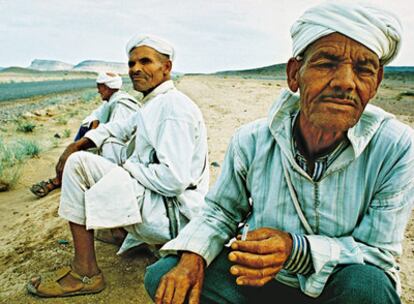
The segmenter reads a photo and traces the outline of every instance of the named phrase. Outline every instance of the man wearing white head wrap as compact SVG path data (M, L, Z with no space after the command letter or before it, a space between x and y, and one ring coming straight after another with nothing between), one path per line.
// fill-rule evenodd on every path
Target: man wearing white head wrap
M129 74L134 88L144 95L142 108L127 120L102 124L68 147L63 154L57 167L63 174L63 181L59 211L59 215L69 222L74 241L75 253L71 269L60 270L60 279L53 283L42 282L40 278L34 278L27 286L30 292L44 297L73 295L100 292L104 287L103 276L98 267L93 243L94 237L93 229L111 229L129 234L119 234L119 238L125 237L119 254L133 246L149 244L153 248L158 248L171 239L184 227L191 218L199 214L205 206L204 197L207 191L209 180L207 133L201 111L191 99L175 88L171 75L173 52L172 47L161 40L152 36L145 35L132 38L127 47L128 55ZM110 136L121 140L130 139L126 158L118 166L101 157L81 151L93 147L101 147ZM85 276L86 280L79 280Z
M152 48L161 54L168 56L169 60L174 61L175 55L174 49L170 43L163 39L159 37L152 35L144 34L140 34L135 36L130 39L126 46L126 52L129 57L132 50L140 46L147 46Z
M140 106L136 98L125 92L120 90L122 86L122 77L114 73L107 72L99 74L96 80L98 92L103 100L102 104L83 120L74 140L76 141L83 137L89 130L97 128L99 124L104 124L113 121L128 119L132 114L136 113ZM125 158L126 148L128 141L123 141L110 137L100 149L94 151L100 155L113 162L119 164ZM44 197L54 190L60 188L61 184L61 178L58 174L53 178L33 184L30 188L32 193L39 197Z
M400 303L397 256L401 254L402 241L414 200L414 132L410 127L399 122L390 114L367 103L375 96L383 76L383 65L389 62L398 52L401 34L399 21L388 12L352 4L339 4L335 3L322 4L308 10L292 27L293 55L287 65L288 90L284 90L271 109L267 121L259 120L240 128L234 136L227 151L220 177L206 196L207 207L201 216L192 219L176 238L164 245L160 252L164 257L146 270L145 287L156 303L182 303L187 299L192 303L268 303L270 298L273 302L306 303L369 303L373 304ZM239 235L228 248L222 246L235 235ZM249 227L251 231L241 237L240 228ZM172 254L181 252L181 258Z
M320 38L335 32L340 33L364 45L375 53L379 58L382 65L386 65L398 54L401 44L400 42L401 38L402 26L399 20L393 13L365 4L357 4L350 2L330 1L314 7L308 10L295 22L291 28L291 33L293 44L293 57L300 56L310 44Z

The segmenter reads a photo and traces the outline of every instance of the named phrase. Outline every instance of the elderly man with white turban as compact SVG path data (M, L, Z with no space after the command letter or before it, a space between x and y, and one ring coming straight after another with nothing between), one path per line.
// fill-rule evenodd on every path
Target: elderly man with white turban
M132 114L136 113L140 106L136 98L125 92L120 90L122 86L122 76L107 71L106 73L99 73L96 81L98 92L103 100L102 104L83 120L75 138L76 141L83 137L87 131L97 128L99 124L107 123L113 121L128 119ZM119 165L125 157L127 142L112 137L107 139L99 150L94 149L98 154ZM58 171L56 177L32 185L30 189L32 193L39 197L43 197L47 195L52 191L61 187L61 177Z
M272 107L267 120L259 120L240 128L233 137L227 151L221 174L215 185L206 196L207 208L200 216L192 219L176 238L164 245L160 252L164 257L146 269L145 288L156 303L182 303L187 300L191 303L368 303L400 303L397 256L401 254L404 231L414 202L414 134L412 129L398 121L390 114L368 103L375 95L383 76L383 66L396 56L400 43L401 27L396 17L385 11L367 6L329 2L309 9L292 27L293 55L287 65L288 90L283 91Z
M138 35L130 40L127 46L129 73L134 89L144 94L142 108L127 120L110 122L90 131L82 138L68 147L60 159L58 166L64 169L59 215L69 221L74 243L75 254L71 266L59 269L51 281L34 276L27 286L30 293L45 297L61 297L100 292L105 286L104 277L97 264L94 247L94 229L101 229L122 227L128 232L121 251L140 244L147 244L157 248L176 236L192 217L196 216L205 206L204 197L207 191L209 180L207 138L207 133L201 111L191 99L175 88L171 77L172 61L174 57L174 48L163 39L149 35ZM98 155L81 151L93 147L100 147L110 137L131 141L127 149L127 156L121 164L117 165Z

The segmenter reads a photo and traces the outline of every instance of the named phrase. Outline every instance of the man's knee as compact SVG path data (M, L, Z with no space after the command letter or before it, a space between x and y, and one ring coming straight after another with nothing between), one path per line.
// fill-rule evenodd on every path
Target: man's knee
M65 170L68 168L75 168L85 161L85 159L88 155L88 153L84 151L78 151L71 154L66 161L65 166Z
M156 291L163 275L170 271L174 267L175 267L179 260L179 256L171 256L173 255L162 258L155 263L147 267L144 278L144 282L145 288L150 297L154 300Z
M384 303L401 303L393 283L383 270L371 265L364 265L354 264L342 268L335 273L327 285L328 293L334 296L331 297L332 303L340 304L343 303L350 303L351 299L355 303L379 304Z

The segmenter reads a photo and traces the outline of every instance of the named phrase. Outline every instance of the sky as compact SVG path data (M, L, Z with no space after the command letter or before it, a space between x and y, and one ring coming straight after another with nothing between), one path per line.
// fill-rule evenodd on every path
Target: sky
M253 68L287 62L291 54L290 28L293 22L308 8L321 2L314 0L128 0L109 1L105 0L0 0L0 67L18 66L28 67L33 59L42 59L57 60L72 64L76 64L84 60L100 60L116 62L126 62L125 45L132 36L139 33L150 33L164 38L174 45L176 52L176 59L173 64L173 72L197 72L208 73L217 71ZM400 18L404 28L402 51L390 65L397 66L413 66L414 34L414 2L410 0L378 0L365 2L372 3L392 11Z

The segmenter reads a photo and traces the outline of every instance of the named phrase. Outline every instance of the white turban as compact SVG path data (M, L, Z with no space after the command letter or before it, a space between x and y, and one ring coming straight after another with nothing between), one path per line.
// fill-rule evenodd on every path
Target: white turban
M96 81L97 84L105 84L108 88L115 89L120 89L122 86L122 78L118 75L114 73L99 73L99 74Z
M385 65L395 58L400 48L402 26L398 18L394 14L376 7L370 6L366 4L359 4L339 2L326 2L309 9L291 26L291 34L293 42L293 56L295 57L301 54L311 43L324 36L337 32L342 34L362 44L377 54L380 60L381 64Z
M154 49L158 52L162 54L167 55L172 62L175 55L174 49L170 43L156 36L152 35L142 34L138 34L130 39L126 46L126 52L128 56L133 49L140 46L146 46L150 47Z

